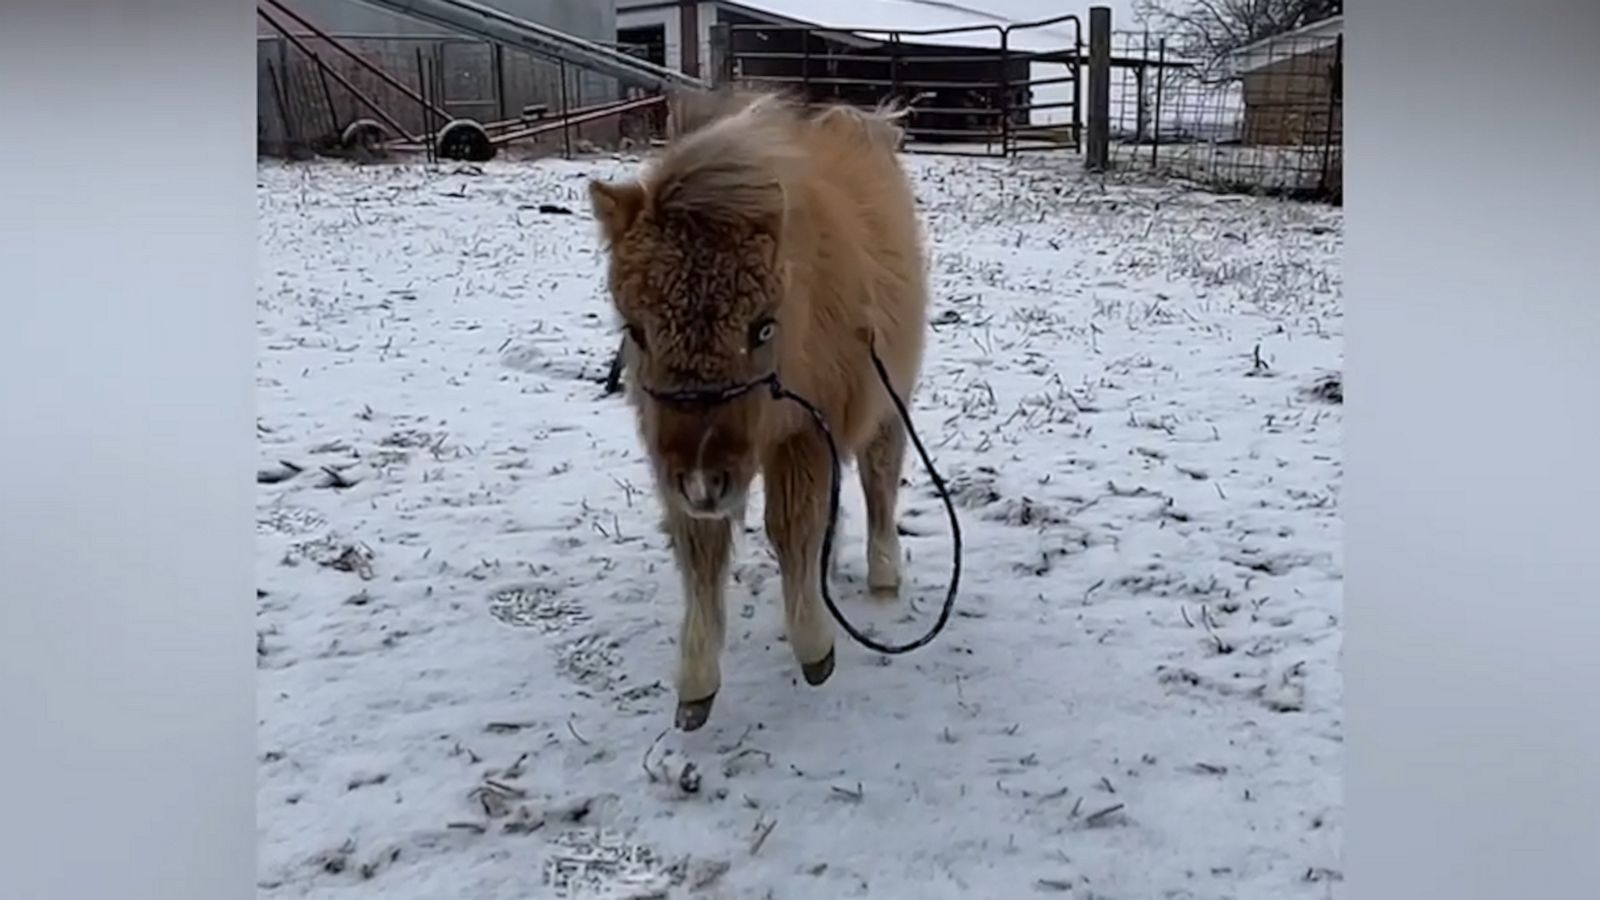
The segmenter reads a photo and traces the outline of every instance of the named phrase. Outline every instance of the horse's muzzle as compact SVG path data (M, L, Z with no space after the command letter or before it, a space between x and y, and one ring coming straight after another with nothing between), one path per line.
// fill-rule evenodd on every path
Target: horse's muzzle
M734 480L730 472L724 469L697 468L679 476L677 486L685 512L695 518L722 518L728 515L736 505Z

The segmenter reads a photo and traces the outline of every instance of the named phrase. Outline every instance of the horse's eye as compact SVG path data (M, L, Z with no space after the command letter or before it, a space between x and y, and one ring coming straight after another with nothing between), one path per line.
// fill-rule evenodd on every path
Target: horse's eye
M637 326L630 324L626 326L626 332L628 336L635 344L641 351L647 348L644 331Z
M768 343L775 337L777 325L773 319L765 318L755 323L751 330L751 345L758 348Z

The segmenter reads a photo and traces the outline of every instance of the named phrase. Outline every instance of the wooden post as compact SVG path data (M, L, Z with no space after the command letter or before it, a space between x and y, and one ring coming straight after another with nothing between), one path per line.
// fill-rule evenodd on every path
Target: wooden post
M1135 71L1136 115L1134 144L1137 145L1145 139L1148 109L1146 92L1147 86L1147 75L1150 59L1150 47L1149 32L1145 31L1143 38L1140 62Z
M1161 137L1162 96L1164 88L1164 76L1166 56L1166 37L1159 39L1154 104L1154 120L1152 130L1151 153L1151 169L1159 168L1159 152Z
M1142 63L1135 71L1136 115L1134 144L1141 143L1145 137L1147 125L1147 113L1146 80L1147 67Z
M278 72L272 61L268 60L266 65L276 109L279 114L283 137L281 143L282 151L285 158L294 158L290 148L294 142L292 135L296 132L291 123L285 100L285 96Z
M1111 10L1107 6L1092 6L1089 11L1089 40L1088 129L1085 164L1088 170L1098 172L1105 171L1109 166L1110 106L1109 91L1110 81Z
M1001 155L1010 156L1013 149L1012 130L1012 90L1010 82L1009 27L1001 30L1000 45L1000 92L999 103L1001 116L1000 125ZM992 146L992 129L986 129L986 151ZM1027 109L1023 109L1023 115L1028 115Z
M505 90L505 73L503 47L500 43L490 43L492 63L494 70L493 82L496 98L496 111L498 120L503 121L508 118L508 108Z
M733 65L731 39L731 28L729 24L719 22L711 26L709 53L711 66L710 78L714 86L722 86L732 81Z
M700 65L699 26L699 4L694 0L680 0L679 7L680 37L680 62L679 69L685 74L697 77L701 76Z
M1328 93L1320 175L1318 187L1321 194L1338 193L1342 196L1342 171L1337 191L1330 191L1332 149L1336 136L1342 146L1342 65L1343 37L1341 33L1336 40L1334 60L1328 72ZM1340 119L1336 130L1335 122L1336 115Z
M572 150L571 127L569 119L572 111L568 90L568 84L567 65L564 59L558 60L560 83L560 95L562 124L563 158L571 160L572 156Z
M434 146L430 130L431 124L428 107L428 74L424 58L424 52L420 44L414 48L418 82L418 97L420 117L419 125L420 135L419 139L424 145L425 160L432 164Z

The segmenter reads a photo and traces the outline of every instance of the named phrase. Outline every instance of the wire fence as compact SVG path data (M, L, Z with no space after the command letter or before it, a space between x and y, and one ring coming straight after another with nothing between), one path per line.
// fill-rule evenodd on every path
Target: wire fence
M449 122L417 100L419 95L449 116L485 123L498 135L516 133L517 155L569 154L604 148L648 146L667 134L667 107L659 103L608 115L603 107L643 94L621 87L613 78L482 41L447 36L345 35L338 41L409 89L401 92L313 35L301 34L297 44L272 35L258 38L258 147L269 155L304 156L337 145L341 130L358 120L373 120L375 103L404 135L425 138ZM1115 168L1183 179L1223 190L1342 202L1342 37L1283 36L1209 61L1184 56L1177 38L1150 32L1113 32L1109 57L1109 163ZM967 141L937 149L1009 154L1042 146L1081 150L1081 86L1090 79L1090 59L1081 32L1056 39L1060 49L1009 48L994 71L975 79L956 66L982 66L997 50L893 51L871 72L851 73L875 103L878 94L908 94L918 137ZM873 63L860 52L829 47L818 59L809 44L796 53L804 68L764 75L796 77L813 88L833 77L822 68ZM681 48L656 35L620 30L614 47L647 60L673 66ZM746 81L762 67L801 65L772 50L743 46L735 28L727 56ZM701 72L715 79L720 64L711 47L700 41ZM764 37L792 31L810 39L806 29L765 28ZM965 93L937 90L922 84L965 86ZM968 94L985 98L968 110ZM924 78L911 63L931 68Z
M1286 37L1262 42L1215 60L1184 59L1172 38L1148 33L1113 34L1113 65L1110 115L1112 163L1121 168L1143 169L1225 190L1337 201L1342 200L1342 37Z

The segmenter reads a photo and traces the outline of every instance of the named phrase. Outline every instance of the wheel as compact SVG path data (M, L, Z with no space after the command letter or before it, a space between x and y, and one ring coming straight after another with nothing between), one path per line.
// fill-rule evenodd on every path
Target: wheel
M487 132L478 122L466 119L458 119L447 124L439 133L436 143L436 152L440 158L468 162L485 162L494 158L498 149L491 141Z
M359 149L372 150L387 138L387 128L372 119L359 119L350 123L342 132L339 143L346 149Z

